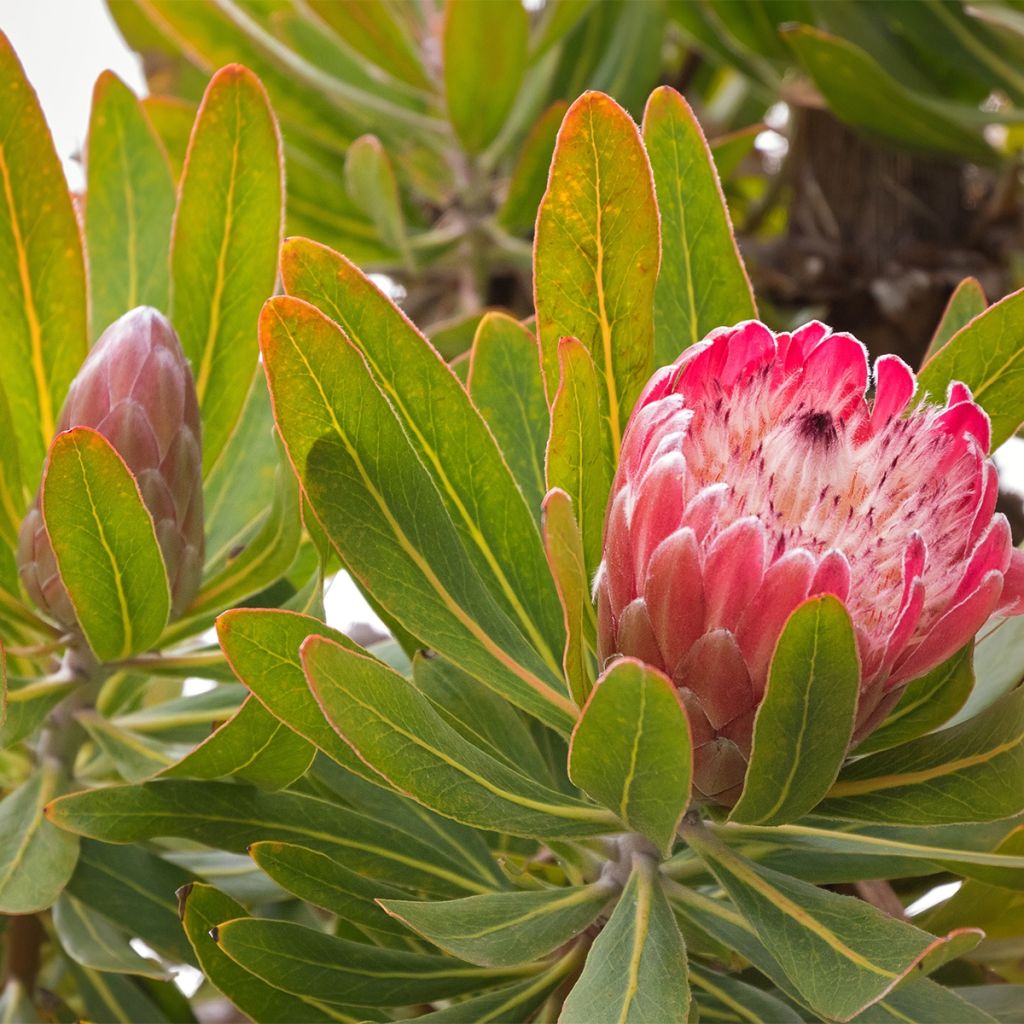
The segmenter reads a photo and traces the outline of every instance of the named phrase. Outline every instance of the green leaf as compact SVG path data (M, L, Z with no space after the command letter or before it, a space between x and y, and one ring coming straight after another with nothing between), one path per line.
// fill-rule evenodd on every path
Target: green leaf
M505 199L498 213L498 223L511 233L521 235L530 234L534 229L539 207L547 185L549 168L553 155L559 128L568 109L568 104L563 100L558 100L546 109L534 123L520 146L520 153L510 179Z
M150 305L167 312L169 296L169 244L175 204L175 188L166 154L137 97L111 71L104 71L96 82L88 136L85 228L89 269L91 335L95 340L111 322L138 305Z
M76 721L83 727L99 749L113 764L118 774L127 781L135 782L147 779L173 763L175 759L183 755L186 749L183 745L172 744L135 733L116 724L95 711L83 710L75 714Z
M689 804L692 763L689 724L677 691L669 679L660 672L634 659L622 658L613 663L599 679L582 712L573 733L569 752L569 771L572 781L613 811L626 825L650 839L665 854L671 849L677 828Z
M467 386L472 400L490 429L513 476L534 515L538 517L545 490L544 462L547 439L548 413L540 367L538 343L532 334L515 319L501 312L488 312L480 321L473 339Z
M820 814L870 822L921 825L989 821L1014 815L1024 810L1024 689L1018 689L966 722L852 762L842 772L818 810Z
M780 825L804 816L825 796L843 764L852 734L860 686L860 666L853 626L844 605L831 594L807 599L788 618L772 658L766 692L756 714L751 755L741 797L729 819L750 824Z
M444 999L490 986L492 982L526 972L472 967L448 957L378 948L340 938L289 922L243 918L220 924L215 930L217 944L229 957L247 970L289 991L331 1004L342 1003L369 1006L396 1006Z
M408 25L404 24L400 11L386 0L361 0L357 3L338 4L336 0L309 0L309 6L347 45L379 67L413 86L426 89L431 87L431 80L424 67Z
M989 852L982 838L976 849L962 842L946 840L933 829L924 830L924 836L916 834L917 830L877 827L854 831L851 823L843 823L834 829L802 824L778 826L766 829L755 826L729 826L714 829L724 837L734 836L760 843L777 844L786 855L800 849L819 850L836 860L841 855L857 857L859 865L871 858L882 860L882 871L889 870L895 875L909 872L925 874L928 863L950 871L1011 889L1024 890L1024 859L1017 851ZM877 877L873 870L862 868L863 874ZM759 854L758 863L766 863L770 858Z
M408 930L395 921L374 902L379 897L403 897L403 891L378 881L369 881L323 854L297 845L280 842L258 842L250 846L248 852L258 866L287 891L358 926L407 937Z
M150 1024L164 1024L170 1019L144 991L136 982L129 978L98 971L80 965L72 960L66 963L75 988L84 1006L87 1020L117 1024L136 1024L142 1020Z
M17 550L18 537L24 510L25 502L17 443L0 446L0 547L5 547L12 553ZM9 404L3 384L0 384L0 437L15 438L14 427ZM16 595L18 589L16 574L12 567L10 578L0 577L0 584Z
M608 433L593 429L600 418L601 386L593 360L582 343L574 338L561 338L558 343L559 383L552 402L550 432L546 457L547 487L564 490L571 498L582 536L587 578L592 579L601 561L604 518L616 462Z
M24 483L29 486L41 469L67 389L87 354L85 273L78 225L53 141L37 99L6 36L0 33L0 93L5 97L0 122L0 264L0 279L7 283L0 293L0 330L4 339L0 368L11 414ZM27 503L21 495L21 510Z
M972 985L960 987L949 990L971 1006L977 1008L990 1015L991 1019L1006 1024L1019 1024L1019 1007L1024 996L1024 984L1003 984L997 983L988 985Z
M918 378L920 387L938 399L944 396L950 383L955 380L966 384L992 421L992 451L1014 434L1024 419L1024 404L1020 397L1020 386L1024 369L1024 339L1018 327L1024 306L1024 288L1005 297L971 320L926 362Z
M259 530L236 556L229 557L223 568L203 584L185 613L186 621L202 620L211 621L213 613L260 592L285 575L296 558L302 534L299 488L295 477L282 455L273 481L271 507ZM183 621L180 627L171 631L171 636L188 635L198 630Z
M585 886L482 895L442 902L420 902L386 899L378 901L387 912L451 955L482 966L514 966L542 958L571 940L591 924L615 894L615 886L604 880Z
M581 533L573 512L572 499L560 488L552 488L543 502L543 523L542 528L549 565L562 602L566 627L566 643L563 659L563 667L570 692L578 705L585 704L593 686L594 670L590 653L596 645L596 625L594 609L590 597Z
M557 987L577 962L577 957L570 955L561 959L548 971L533 978L489 991L416 1018L422 1024L507 1024L511 1021L526 1021Z
M36 768L27 780L0 800L0 914L27 914L45 909L51 905L65 886L75 867L79 849L78 839L54 827L44 816L43 808L59 791L62 782L59 768L47 759Z
M366 135L355 140L347 149L344 168L346 189L350 197L372 220L383 243L388 247L401 254L406 265L411 266L412 258L406 233L399 191L392 164L379 139L372 135Z
M230 65L217 73L208 86L194 126L180 188L172 241L172 319L194 370L203 426L204 471L209 471L227 442L244 406L257 363L257 319L261 304L274 290L283 224L283 166L278 128L263 87L253 73L240 65Z
M269 395L264 374L256 373L241 416L230 439L204 480L204 520L206 539L206 554L204 570L208 577L222 570L228 561L237 557L252 540L269 514L267 495L275 492L282 459L274 428Z
M35 731L42 723L48 713L69 693L79 685L77 681L67 681L61 678L45 678L16 687L10 685L4 670L5 657L2 642L0 642L0 722L0 750L8 749Z
M211 779L233 776L265 789L278 789L289 785L304 774L314 756L314 747L269 713L255 697L250 696L233 715L185 757L160 772L162 778L184 778Z
M521 713L491 690L443 658L418 652L413 661L413 684L430 702L437 713L453 728L472 744L491 756L531 778L546 784L550 782L550 774Z
M289 994L248 972L223 953L216 942L210 936L210 931L222 922L245 914L245 909L233 899L209 885L189 883L178 890L179 908L182 924L204 974L232 1003L249 1016L266 1024L290 1024L299 1020L313 1024L324 1021L352 1021L352 1017L302 994Z
M807 25L783 27L781 34L825 98L829 108L837 117L854 127L903 147L992 163L996 154L978 132L950 114L927 95L905 88L866 52L849 42Z
M863 901L833 893L750 862L725 846L699 826L682 828L684 838L708 866L810 1008L827 1018L846 1022L890 992L928 959L929 967L975 946L982 933L955 933L940 939L888 916Z
M487 887L468 878L459 862L443 858L435 849L396 828L325 801L293 793L269 793L229 783L163 780L136 786L113 786L76 794L51 802L46 810L50 820L71 831L110 843L134 843L157 837L185 838L241 854L253 841L270 840L293 842L324 852L364 876L442 896L489 891Z
M972 663L972 644L968 644L946 661L923 676L907 685L898 703L882 724L856 748L856 754L861 755L896 746L938 729L963 707L974 686L975 679Z
M685 348L703 339L711 330L758 317L753 292L737 246L729 213L712 156L700 125L684 97L671 87L663 86L653 92L644 111L643 135L654 176L662 227L662 262L655 295L655 326L654 359L658 366L672 363Z
M349 570L374 597L420 639L533 714L564 730L571 719L573 706L563 691L553 654L543 659L482 581L423 464L417 460L388 401L369 376L363 358L337 327L307 303L291 297L270 300L261 319L261 343L279 428L315 512ZM473 448L498 476L488 475L495 487L484 495L476 482L470 503L458 498L463 526L474 534L473 548L481 561L490 561L508 587L506 572L528 573L537 585L507 591L526 629L534 612L553 604L558 635L562 629L560 611L535 524L495 448L493 460ZM435 466L463 474L471 462L464 441L454 453L441 459L432 447ZM441 370L461 393L466 426L474 416L462 388L442 365ZM477 520L476 511L497 501L501 516ZM447 446L462 433L446 418ZM520 514L526 534L509 528ZM514 538L524 538L525 548L516 541L512 554L503 555ZM502 471L512 492L505 501ZM479 429L494 446L484 424L478 419ZM539 567L530 553L535 544Z
M591 947L583 972L566 999L559 1020L566 1024L683 1024L688 1020L690 995L687 977L687 960L682 938L660 884L656 867L650 857L635 854L629 880L610 919Z
M749 1022L769 1021L773 1024L803 1024L803 1018L793 1009L775 995L735 978L709 970L691 961L689 967L689 980L698 1004L707 1019L714 1020L722 1019Z
M1016 892L1007 892L1005 872L1001 871L985 877L967 879L952 897L929 912L924 918L924 923L930 930L945 930L967 926L984 929L988 942L1008 939L1015 940L1020 937L1020 923L1024 910L1024 898L1019 881L1014 887ZM991 856L1014 860L1018 866L1018 873L1024 866L1024 826L1017 825L996 847Z
M559 672L556 655L564 640L557 597L546 566L536 523L488 428L452 371L405 317L350 261L326 248L299 238L286 243L282 257L282 275L288 292L315 305L340 327L350 343L362 354L376 384L391 406L438 490L465 548L489 590L555 673Z
M388 788L382 788L352 774L326 758L315 759L310 773L312 778L324 786L333 794L365 815L387 823L418 839L432 848L439 863L449 863L458 868L470 883L483 883L465 887L470 891L483 892L508 888L506 877L495 862L483 834L432 812Z
M486 4L473 0L446 0L442 38L445 93L449 118L462 145L469 153L481 152L496 137L504 124L518 92L526 68L529 30L528 13L519 0L489 0Z
M140 956L129 944L130 935L118 928L72 896L64 893L58 899L52 910L53 923L62 948L77 963L95 970L120 974L136 974L160 980L170 979L170 973L154 960Z
M615 820L605 812L547 788L510 769L473 746L441 718L410 683L379 662L320 637L312 637L302 645L302 659L309 685L332 725L360 757L399 790L436 812L476 827L531 837L585 836L615 829Z
M538 217L534 250L536 312L548 396L553 396L559 379L559 338L576 337L593 357L600 383L600 406L613 454L617 457L621 434L636 399L652 368L654 294L660 259L659 220L650 166L635 124L615 102L601 93L587 92L571 106L560 129L547 188Z
M993 703L1016 688L1024 679L1024 617L1014 616L997 620L983 629L975 639L973 663L975 679L975 685L963 707L950 721L949 725L955 725L974 717Z
M167 620L170 607L169 581L152 520L137 484L120 455L98 431L79 426L58 436L52 445L43 480L41 495L42 512L62 581L67 590L86 640L99 661L110 661L146 651L156 642Z
M995 1024L995 1018L949 989L926 978L917 978L901 986L854 1018L858 1024L904 1024L908 1021L956 1022L956 1024Z
M988 306L987 299L980 283L972 276L963 279L953 292L947 304L924 357L923 363L927 363L947 342L973 319L985 312Z
M218 638L235 674L273 716L349 770L380 785L383 781L359 760L331 728L306 685L299 654L299 646L310 635L326 636L343 645L355 646L346 636L310 616L283 610L238 609L223 614L217 621Z
M116 847L84 838L81 843L81 855L67 888L68 894L130 935L139 937L171 962L193 963L190 947L180 927L173 894L177 888L194 878L194 874L186 871L139 847Z

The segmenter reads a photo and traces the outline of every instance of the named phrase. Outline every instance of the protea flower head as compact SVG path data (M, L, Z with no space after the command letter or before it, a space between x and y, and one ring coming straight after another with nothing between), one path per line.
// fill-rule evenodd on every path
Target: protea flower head
M816 322L777 336L757 321L714 332L654 375L640 398L625 433L605 525L603 560L595 582L601 658L630 654L658 667L674 680L689 711L695 748L694 786L706 800L729 805L739 796L749 755L754 714L765 689L770 660L787 617L809 596L830 592L846 604L856 632L862 677L854 740L872 731L898 698L901 687L944 661L970 640L990 615L1024 611L1024 570L1004 516L994 513L998 480L988 456L990 421L963 384L952 383L944 406L915 402L916 376L902 360L889 354L875 362L871 399L867 354L859 341Z
M121 317L103 332L72 383L59 419L58 432L82 425L98 430L117 450L136 479L153 521L168 573L174 615L185 609L198 588L203 561L204 539L200 418L192 374L174 329L163 315L151 307L139 307ZM61 624L73 628L77 618L57 571L54 554L44 527L37 497L19 532L18 568L27 591L39 607Z

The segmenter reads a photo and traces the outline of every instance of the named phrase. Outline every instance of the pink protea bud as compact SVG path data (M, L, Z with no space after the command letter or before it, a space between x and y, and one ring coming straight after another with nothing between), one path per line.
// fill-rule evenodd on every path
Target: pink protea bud
M941 663L971 639L990 615L1024 612L1024 559L1013 547L1006 518L994 513L998 480L988 454L990 421L963 384L951 385L945 406L915 403L916 376L897 356L883 356L874 365L874 397L868 400L869 370L865 349L856 339L813 322L792 333L774 334L757 321L713 333L654 375L633 411L624 439L605 524L603 560L595 582L601 658L630 654L662 669L675 681L690 714L695 746L695 787L709 801L732 805L742 789L755 713L763 694L774 648L789 614L810 595L832 593L845 603L855 628L862 672L855 741L869 733L892 707L903 685Z
M94 427L117 450L137 480L146 506L151 514L168 572L174 615L185 609L199 586L203 561L204 537L200 419L192 373L173 328L163 315L151 307L139 307L121 317L103 332L72 383L58 422L58 432L77 426ZM38 497L21 526L18 554L19 572L27 591L39 607L65 626L74 627L77 618L57 571L54 555L42 520Z

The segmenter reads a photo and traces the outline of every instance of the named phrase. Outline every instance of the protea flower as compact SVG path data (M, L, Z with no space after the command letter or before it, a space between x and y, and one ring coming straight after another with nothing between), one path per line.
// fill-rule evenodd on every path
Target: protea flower
M72 384L58 422L58 432L77 426L90 426L105 436L135 476L153 521L168 573L174 615L185 609L198 588L203 561L204 539L200 419L192 374L175 332L165 317L152 307L139 307L121 317L102 333ZM76 615L58 574L54 554L42 520L38 497L21 525L18 555L19 571L27 592L42 610L69 629L76 624Z
M899 357L885 355L875 363L872 399L866 351L858 340L813 321L791 334L774 334L757 321L714 332L654 375L633 412L624 439L605 524L603 560L595 582L601 656L632 655L658 667L675 680L690 715L695 747L695 786L704 799L729 805L739 796L749 755L753 721L779 635L790 613L809 596L830 592L845 603L855 627L862 677L854 740L859 740L880 722L907 683L941 663L969 641L990 615L1024 611L1024 570L1004 516L994 513L998 480L988 454L990 421L963 384L952 383L944 406L917 401L915 375Z

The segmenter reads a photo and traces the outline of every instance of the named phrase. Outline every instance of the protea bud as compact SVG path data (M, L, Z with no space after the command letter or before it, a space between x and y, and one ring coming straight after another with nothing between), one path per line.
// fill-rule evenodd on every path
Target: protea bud
M1024 612L1024 559L1013 547L1006 518L994 513L998 481L988 454L990 421L962 383L951 385L945 406L911 402L917 388L914 374L897 356L882 356L874 366L874 398L867 399L868 363L863 345L814 321L794 332L775 335L759 322L749 322L714 333L654 375L634 410L624 438L605 526L603 560L596 579L601 658L624 653L658 666L676 682L690 715L695 747L695 786L704 799L730 805L741 792L756 709L763 695L773 651L789 614L809 596L830 592L845 603L855 627L862 674L854 741L869 733L892 707L903 685L941 663L971 639L990 615Z
M72 383L58 422L58 432L77 426L94 427L115 447L137 480L146 506L151 514L168 573L172 599L172 614L180 614L198 589L203 562L204 538L200 420L192 373L175 332L165 317L152 307L139 307L121 317L104 331ZM18 555L19 569L25 588L39 607L65 626L75 626L75 613L58 574L54 554L42 521L38 497L21 526Z

